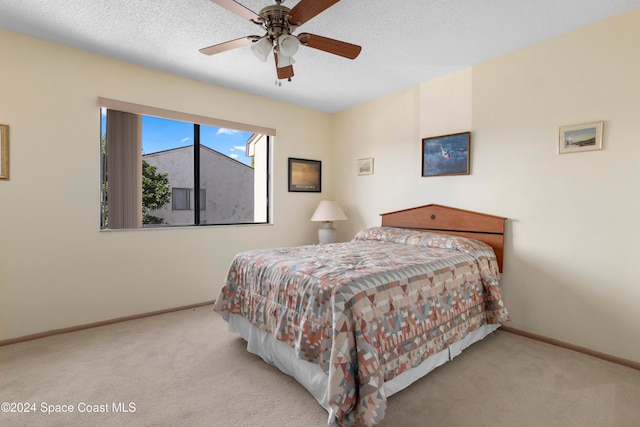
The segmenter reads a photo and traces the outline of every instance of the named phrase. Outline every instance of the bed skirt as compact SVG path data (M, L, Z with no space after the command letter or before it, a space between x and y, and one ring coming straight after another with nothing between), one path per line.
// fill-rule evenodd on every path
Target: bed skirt
M276 367L286 374L293 377L299 383L308 390L323 408L329 412L329 423L332 424L334 418L327 400L328 376L320 367L308 362L297 358L293 349L266 332L251 325L247 320L236 314L229 314L228 327L229 331L239 334L247 343L247 351L259 356L267 363ZM501 324L485 324L446 349L434 354L418 366L395 377L384 384L384 390L387 397L400 391L438 367L458 356L464 349L479 341L499 328Z

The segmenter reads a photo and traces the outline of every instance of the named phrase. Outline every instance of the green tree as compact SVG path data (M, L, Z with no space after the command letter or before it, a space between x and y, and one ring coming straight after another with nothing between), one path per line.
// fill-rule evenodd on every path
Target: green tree
M149 212L161 208L167 204L170 200L168 173L156 173L157 167L143 160L142 163L142 196L143 224L163 224L165 219L148 214Z

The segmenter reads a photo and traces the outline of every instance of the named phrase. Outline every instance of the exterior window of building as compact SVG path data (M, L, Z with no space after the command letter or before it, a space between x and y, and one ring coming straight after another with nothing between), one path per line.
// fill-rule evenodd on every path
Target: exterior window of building
M172 193L172 206L173 210L189 210L189 190L184 188L173 188Z
M192 225L257 224L268 223L270 207L269 190L269 162L271 138L265 134L200 123L116 110L112 108L102 108L101 151L102 155L101 212L101 228L112 229Z
M173 188L171 197L172 201L172 210L190 210L194 209L194 195L193 189L181 188ZM200 193L200 211L206 210L206 190L201 188Z
M205 212L207 204L206 201L206 189L200 189L199 193L200 201L200 210ZM203 220L201 217L201 224ZM191 190L191 193L193 193L193 190Z

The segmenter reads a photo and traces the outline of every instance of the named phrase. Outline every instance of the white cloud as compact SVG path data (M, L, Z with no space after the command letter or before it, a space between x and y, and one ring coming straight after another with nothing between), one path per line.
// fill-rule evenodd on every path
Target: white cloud
M241 131L236 130L223 128L219 128L216 134L217 135L225 134L227 135L231 135L239 133Z
M246 150L246 146L242 145L235 145L229 150L233 151L237 150L241 151L245 151Z
M191 138L190 137L186 137L184 138L179 142L184 143L185 143L191 140Z
M232 159L236 159L240 156L237 154L232 154L228 157L234 158Z

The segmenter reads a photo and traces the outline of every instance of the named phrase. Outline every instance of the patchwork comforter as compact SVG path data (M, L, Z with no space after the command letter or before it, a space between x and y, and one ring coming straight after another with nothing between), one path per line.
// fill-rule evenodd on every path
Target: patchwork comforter
M329 405L336 422L341 425L373 425L383 420L386 404L383 383L422 362L431 355L446 348L483 324L502 323L509 319L499 286L498 266L493 249L484 243L471 239L390 227L377 227L361 231L351 242L343 243L248 251L237 255L230 266L226 280L213 309L227 319L230 313L241 315L252 324L291 346L298 358L319 365L329 377Z

